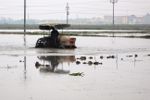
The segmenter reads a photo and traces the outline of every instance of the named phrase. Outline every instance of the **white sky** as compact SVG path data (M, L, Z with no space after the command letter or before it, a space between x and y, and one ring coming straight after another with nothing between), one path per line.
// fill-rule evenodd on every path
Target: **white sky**
M70 13L69 17L72 18L84 18L101 17L105 15L112 15L112 5L110 2L110 0L27 0L27 17L33 19L64 19L66 18L65 11L65 7L67 2L69 3L70 11L69 9ZM116 2L115 9L115 15L118 16L130 15L134 14L138 16L142 16L146 14L146 13L150 13L150 0L119 0L117 4ZM0 17L11 17L9 18L19 19L23 18L23 6L24 0L0 0Z

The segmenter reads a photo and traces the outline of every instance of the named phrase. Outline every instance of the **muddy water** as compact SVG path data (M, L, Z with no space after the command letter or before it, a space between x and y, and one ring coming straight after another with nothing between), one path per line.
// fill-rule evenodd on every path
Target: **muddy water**
M0 98L3 100L58 100L62 99L67 100L79 100L83 99L88 100L137 100L149 100L150 96L150 67L150 40L146 39L116 38L90 37L77 37L77 41L76 44L78 48L73 50L47 49L35 49L34 46L36 41L40 36L26 36L26 49L24 46L24 40L22 35L0 35ZM73 73L82 73L82 75L76 76L72 76Z

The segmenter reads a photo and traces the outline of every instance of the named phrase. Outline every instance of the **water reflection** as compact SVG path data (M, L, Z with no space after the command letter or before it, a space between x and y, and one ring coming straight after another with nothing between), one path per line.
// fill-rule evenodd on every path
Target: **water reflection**
M24 56L24 80L28 79L27 78L26 73L27 75L26 63L27 63L26 60L26 56Z
M26 55L26 45L27 47L26 43L27 45L26 41L27 43L26 38L26 30L24 30L24 34L23 38L24 42L24 55ZM27 77L26 74L27 73L26 66L26 62L27 64L26 60L26 56L24 56L24 77L25 81Z
M39 59L39 63L38 60L35 64L35 66L38 70L39 69L40 72L46 72L44 73L49 72L61 74L68 74L70 71L63 68L63 63L68 63L68 65L73 62L75 61L75 56L38 56L37 58ZM59 66L59 64L62 64L62 67Z

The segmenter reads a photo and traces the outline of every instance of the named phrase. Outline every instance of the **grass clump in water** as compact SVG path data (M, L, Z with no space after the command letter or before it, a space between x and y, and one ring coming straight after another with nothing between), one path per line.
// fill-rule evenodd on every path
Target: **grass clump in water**
M82 72L76 72L78 73L74 73L68 74L71 76L84 76L84 73Z

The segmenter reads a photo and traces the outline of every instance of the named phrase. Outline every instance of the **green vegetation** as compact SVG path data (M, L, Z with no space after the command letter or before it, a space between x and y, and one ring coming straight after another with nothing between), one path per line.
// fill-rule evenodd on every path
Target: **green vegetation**
M150 36L150 25L115 25L114 27L111 25L71 25L71 27L69 27L65 30L70 29L72 30L67 31L63 30L63 31L60 30L61 35L78 36L91 36L108 37L122 37L139 38L148 38L149 40ZM5 29L7 30L12 29L14 30L21 29L23 30L23 25L17 24L16 25L12 24L8 24L2 25L1 23L0 28L1 29ZM27 35L49 35L49 32L47 31L39 31L35 32L26 32ZM24 32L23 31L21 32L2 32L1 30L0 34L24 34ZM38 29L39 25L27 25L27 29ZM82 29L82 31L72 31L75 29L79 30ZM92 30L90 31L87 30ZM139 34L137 35L134 34ZM83 31L84 30L86 31ZM95 31L92 31L93 30ZM112 30L114 31L111 31Z
M119 25L119 24L114 26L110 25L71 25L71 27L66 28L69 29L91 29L106 30L113 30L111 29L118 30L150 30L150 25L145 25L147 24L144 25L140 24L136 25L132 24L134 25ZM23 25L21 24L0 24L0 29L23 29ZM27 29L38 29L39 27L39 25L38 24L34 24L32 25L27 25Z
M82 72L78 72L76 73L72 73L68 75L75 76L83 76L85 74Z
M22 24L0 24L0 29L23 29L24 25ZM27 25L27 27L26 25L27 29L38 29L38 25Z

